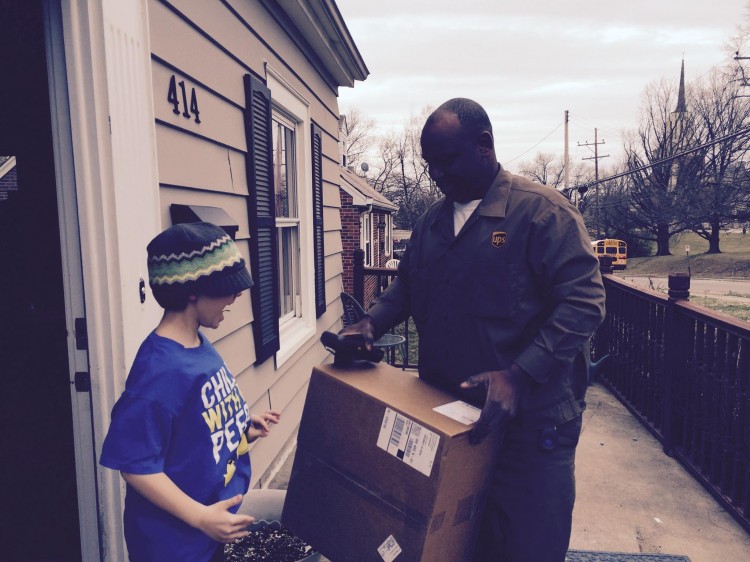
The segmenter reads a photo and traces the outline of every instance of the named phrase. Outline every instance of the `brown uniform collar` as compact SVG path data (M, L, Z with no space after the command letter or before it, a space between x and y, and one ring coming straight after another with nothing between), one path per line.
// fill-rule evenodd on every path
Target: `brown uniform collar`
M503 218L506 216L507 206L511 185L512 178L511 174L499 166L498 172L478 208L478 214L485 216Z
M513 176L498 164L498 171L492 183L488 189L477 210L478 215L501 218L506 216L507 205ZM432 228L437 228L440 223L444 225L443 229L447 235L453 236L453 204L450 199L444 198L442 204L429 223ZM473 222L471 218L469 221Z

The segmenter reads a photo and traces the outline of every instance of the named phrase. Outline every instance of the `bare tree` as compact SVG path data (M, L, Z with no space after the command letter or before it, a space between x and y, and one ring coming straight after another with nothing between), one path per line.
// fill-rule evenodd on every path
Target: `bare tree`
M405 229L411 229L421 214L435 201L440 197L440 193L428 173L426 162L422 159L420 142L421 130L428 115L432 112L432 108L426 107L416 116L409 117L402 130L392 132L379 138L377 144L377 156L367 180L381 193L400 207L395 214L395 221L398 226Z
M341 124L341 138L343 145L344 166L349 166L359 175L364 176L365 172L360 167L361 163L366 162L366 157L376 142L377 138L375 121L357 108L352 108L344 117Z
M658 255L670 255L669 242L672 236L690 228L684 217L684 195L686 187L694 182L701 159L692 154L675 161L673 157L698 144L697 140L694 114L683 109L687 103L683 98L681 111L679 93L672 83L662 80L648 86L644 92L640 127L626 137L625 147L630 183L630 205L639 237L656 242Z
M524 161L519 166L519 175L523 176L533 181L546 185L556 189L564 186L564 162L557 160L557 156L551 153L538 152L532 161Z
M579 209L586 219L589 210L594 203L594 190L588 190L586 186L594 181L594 172L592 167L581 162L570 165L569 180L570 184L566 190L564 183L565 170L562 158L553 154L539 152L531 161L523 162L519 165L518 174L531 180L556 189L565 195L569 200L577 205Z
M700 154L702 161L695 181L687 184L685 209L688 221L693 231L710 243L708 253L720 253L720 232L742 220L748 220L743 216L750 205L750 196L744 162L750 148L750 105L747 97L739 97L737 82L727 82L726 74L716 69L696 89L691 110L695 116L696 140L701 144L709 144ZM719 143L716 139L725 139Z

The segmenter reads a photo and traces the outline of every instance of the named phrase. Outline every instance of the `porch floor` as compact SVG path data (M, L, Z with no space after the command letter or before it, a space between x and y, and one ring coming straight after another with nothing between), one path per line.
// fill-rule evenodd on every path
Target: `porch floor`
M578 447L576 467L577 497L570 548L581 550L678 554L688 556L692 562L735 562L750 559L750 536L682 466L678 461L664 454L661 445L641 423L602 385L594 384L588 389L582 436Z
M733 562L750 560L750 536L678 462L664 454L660 444L605 387L596 383L589 388L587 396L588 407L584 415L583 431L577 452L577 497L570 548L575 550L635 553L661 553L687 556L693 562ZM286 463L269 484L269 488L286 489L293 459L291 454Z

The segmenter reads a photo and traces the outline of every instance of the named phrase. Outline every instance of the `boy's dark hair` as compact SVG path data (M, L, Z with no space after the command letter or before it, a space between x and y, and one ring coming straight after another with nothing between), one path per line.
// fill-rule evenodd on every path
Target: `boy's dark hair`
M158 304L167 310L181 311L185 309L191 295L224 296L238 293L253 286L253 282L244 260L230 236L221 228L210 223L201 222L195 223L174 225L156 236L147 246L148 258L149 283Z

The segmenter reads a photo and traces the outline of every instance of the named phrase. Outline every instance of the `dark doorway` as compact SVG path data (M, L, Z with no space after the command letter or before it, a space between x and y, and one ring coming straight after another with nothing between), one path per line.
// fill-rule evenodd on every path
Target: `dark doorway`
M0 157L15 157L15 169L0 179L0 362L2 450L0 475L2 520L0 527L0 558L5 561L44 562L80 561L81 557L64 295L43 24L41 2L0 0Z

